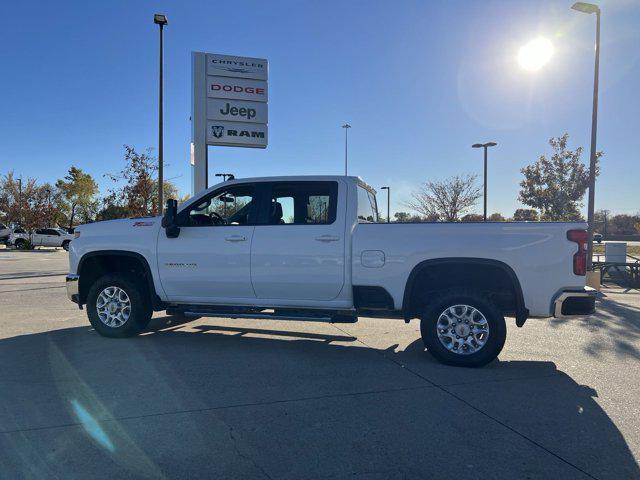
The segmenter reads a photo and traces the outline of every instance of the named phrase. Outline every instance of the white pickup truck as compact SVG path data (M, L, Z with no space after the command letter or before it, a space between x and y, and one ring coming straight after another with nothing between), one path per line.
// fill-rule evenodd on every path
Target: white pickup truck
M522 326L527 318L592 314L595 306L595 291L585 287L586 225L582 223L379 223L375 191L357 177L337 176L233 179L205 190L178 207L174 200L168 200L165 217L113 220L76 227L76 238L70 245L70 274L66 277L68 296L81 307L86 304L90 322L100 334L110 337L125 337L137 334L147 326L154 310L187 317L269 318L340 322L356 322L359 316L421 320L421 334L429 353L444 363L477 367L494 359L502 349L506 335L505 316L514 317L516 325Z
M65 250L69 250L69 246L75 235L71 234L60 228L45 228L43 229L38 229L34 232L30 234L21 229L18 229L8 236L7 245L12 245L19 249L31 248L44 246L45 247L61 247Z

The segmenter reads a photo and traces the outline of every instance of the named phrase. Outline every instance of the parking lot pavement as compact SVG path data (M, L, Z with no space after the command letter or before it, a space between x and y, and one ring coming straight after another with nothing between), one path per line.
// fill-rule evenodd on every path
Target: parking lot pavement
M146 334L127 340L102 339L90 327L85 315L66 299L63 280L67 267L66 252L47 250L26 252L0 251L0 478L374 478L491 478L640 479L640 294L637 290L605 289L594 317L568 320L530 320L519 330L510 320L507 344L499 360L481 369L450 368L436 363L423 351L417 322L365 318L354 324L235 320L205 318L182 324L158 312Z

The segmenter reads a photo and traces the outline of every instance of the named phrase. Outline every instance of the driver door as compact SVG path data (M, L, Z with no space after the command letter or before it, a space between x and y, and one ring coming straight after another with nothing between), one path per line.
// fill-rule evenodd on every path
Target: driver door
M182 209L178 215L179 235L175 238L168 238L162 229L159 233L157 255L160 280L169 301L199 304L232 302L236 303L255 298L250 275L250 251L257 211L256 187L252 184L236 184L215 190Z

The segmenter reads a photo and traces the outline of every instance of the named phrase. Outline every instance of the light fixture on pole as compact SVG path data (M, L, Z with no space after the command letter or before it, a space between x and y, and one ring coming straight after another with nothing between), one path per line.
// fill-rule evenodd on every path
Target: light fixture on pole
M387 190L387 223L390 223L390 187L386 186L381 187L381 190Z
M589 178L588 213L587 221L588 225L587 270L591 270L592 266L593 248L594 218L595 185L596 163L597 157L596 146L597 124L598 98L599 68L600 44L600 9L597 5L581 2L577 2L570 8L583 13L591 14L596 13L595 63L594 72L592 116Z
M163 185L164 181L163 176L163 27L169 23L166 16L162 14L154 14L154 23L159 25L159 43L159 117L158 160L158 207L157 211L160 216L163 212Z
M345 176L347 176L348 155L348 129L352 127L347 123L346 123L341 127L345 129Z
M494 142L486 142L488 143L481 144L477 143L472 145L472 148L484 148L484 182L483 180L484 188L484 200L483 219L486 223L487 217L487 151L488 147L492 147L498 144Z
M228 180L226 179L232 180L235 178L233 174L229 173L216 173L215 176L218 177L223 177L223 182L225 182Z

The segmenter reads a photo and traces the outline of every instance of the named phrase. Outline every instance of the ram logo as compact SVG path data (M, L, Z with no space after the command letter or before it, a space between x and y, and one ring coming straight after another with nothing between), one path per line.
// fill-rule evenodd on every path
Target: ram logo
M224 132L224 126L215 126L215 125L211 127L212 131L212 135L216 138L220 138L223 136Z

